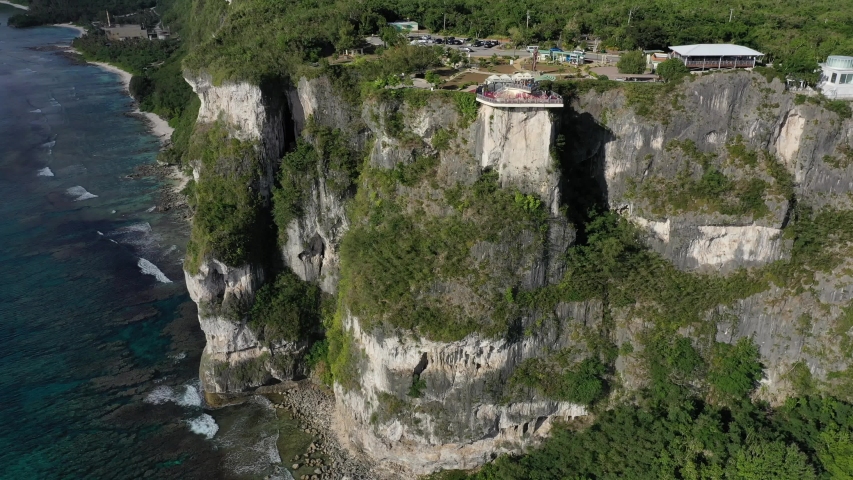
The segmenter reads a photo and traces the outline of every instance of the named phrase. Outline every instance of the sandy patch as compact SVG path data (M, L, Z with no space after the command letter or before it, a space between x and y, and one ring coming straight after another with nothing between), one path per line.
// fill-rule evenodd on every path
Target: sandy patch
M180 194L192 178L191 176L184 174L182 170L177 166L171 166L171 170L167 177L176 182L172 186L173 193Z
M170 141L172 133L174 129L168 125L166 120L151 112L142 112L138 107L131 113L137 114L145 118L148 122L152 132L156 136L165 144ZM119 76L123 84L125 91L129 92L129 86L132 76L132 74L112 65L101 62L88 62Z
M4 4L17 8L24 10L29 10L28 6L21 5L13 3L7 0L0 0L0 4Z
M52 26L65 28L69 28L74 30L77 31L79 37L87 33L87 31L85 28L69 23L63 23L61 24L53 24Z

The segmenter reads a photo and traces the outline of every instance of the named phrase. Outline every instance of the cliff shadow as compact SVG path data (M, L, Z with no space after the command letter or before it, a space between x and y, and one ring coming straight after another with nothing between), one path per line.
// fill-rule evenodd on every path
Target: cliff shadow
M604 173L605 153L605 145L615 138L612 132L589 113L579 113L569 102L560 114L556 147L556 161L561 173L561 205L566 206L568 217L577 230L577 243L586 243L585 225L595 213L609 210L607 186Z

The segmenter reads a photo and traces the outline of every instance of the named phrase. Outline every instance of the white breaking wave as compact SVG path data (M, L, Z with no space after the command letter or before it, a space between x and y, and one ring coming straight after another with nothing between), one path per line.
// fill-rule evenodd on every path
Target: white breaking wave
M42 144L41 143L41 147L49 149L51 149L55 146L56 142L57 141L54 140L46 142Z
M156 206L153 206L149 208L145 211L149 213L154 211L156 208Z
M172 281L157 267L149 261L143 258L139 258L138 265L142 273L145 274L154 276L157 280L163 283L172 283Z
M31 110L30 113L42 113L42 110L40 109L34 109L36 110Z
M71 196L75 197L74 201L81 201L89 199L99 197L96 195L91 193L86 190L81 186L75 186L66 190L66 193Z
M183 351L176 354L171 354L167 357L172 359L174 364L175 364L186 358L187 356L186 352L183 352Z
M37 171L37 176L53 177L55 175L54 174L49 167L45 167Z
M139 232L144 233L151 233L152 229L151 225L147 222L142 222L122 227L110 233L110 235L114 235ZM112 212L115 213L115 211Z
M140 256L150 257L152 255L159 256L161 249L159 242L160 236L154 233L150 224L146 222L141 222L122 227L118 229L108 232L106 236L116 240L120 243L133 246L138 252Z
M197 388L192 385L184 385L175 389L165 385L161 385L156 388L150 393L146 397L144 401L151 404L158 405L170 402L174 403L180 406L191 407L200 407L202 404L202 398Z
M204 436L208 439L212 439L218 431L219 427L211 416L207 414L203 414L195 419L188 420L187 423L191 431Z

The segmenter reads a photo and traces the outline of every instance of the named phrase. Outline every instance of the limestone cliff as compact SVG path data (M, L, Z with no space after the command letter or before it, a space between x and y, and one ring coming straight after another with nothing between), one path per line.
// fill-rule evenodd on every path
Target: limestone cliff
M470 98L411 90L387 90L353 101L350 93L325 76L280 85L212 84L201 76L190 81L203 101L198 126L225 124L231 138L250 141L259 156L257 175L238 184L253 193L265 235L278 242L266 258L233 265L208 254L186 278L208 341L200 372L207 392L244 391L269 382L306 375L301 359L309 342L270 342L249 325L247 314L260 287L285 268L337 298L335 316L324 320L336 395L338 434L379 461L412 474L481 465L495 453L519 450L545 436L555 420L587 415L583 402L550 397L524 374L535 363L567 371L590 359L604 359L609 370L596 374L607 381L596 401L609 402L648 383L641 355L644 340L658 320L635 305L611 299L603 288L570 298L558 296L574 288L569 251L586 208L604 206L630 219L643 233L643 242L682 271L712 279L741 274L741 267L751 268L751 290L701 309L700 320L678 327L678 333L692 338L706 357L708 344L752 337L760 348L766 377L758 395L777 402L792 392L790 373L794 365L805 365L821 389L848 382L850 267L835 257L819 267L800 265L795 282L778 279L796 261L792 225L807 217L805 208L851 209L850 120L783 90L785 86L756 74L741 72L702 76L671 88L611 84L606 88L581 89L562 111L499 109L467 103ZM300 190L285 223L276 230L268 213L273 191ZM287 172L288 152L297 151L312 159ZM197 182L211 178L200 160L194 163Z
M208 252L197 260L199 264L195 272L185 271L186 282L191 298L199 305L199 321L207 340L200 368L200 375L205 391L213 393L236 391L259 386L275 379L291 378L303 370L296 360L304 346L285 343L277 345L261 341L247 324L246 312L251 306L257 292L268 276L264 262L249 261L236 265L229 265ZM213 87L209 76L188 76L187 80L201 100L195 132L203 132L215 125L227 132L228 136L251 144L258 162L249 174L250 180L236 188L248 189L262 207L269 204L278 160L285 149L288 135L289 115L282 91L272 88L265 88L245 83L229 83ZM189 158L195 183L218 181L226 169L239 169L236 159L218 158L206 163L199 158ZM190 152L202 156L205 146Z
M760 75L744 72L700 76L659 97L650 105L642 105L641 90L617 89L600 93L593 91L578 95L562 116L569 157L583 177L573 183L594 182L594 192L611 208L621 212L647 232L646 242L681 269L728 273L742 267L761 267L791 256L792 236L785 231L800 206L846 210L851 207L851 164L849 157L852 122L814 102L787 92L777 79L769 83ZM791 372L796 363L803 362L819 384L837 391L838 382L843 383L850 357L837 336L843 327L850 282L843 262L819 274L814 282L808 280L805 288L795 279L793 287L770 283L765 291L707 313L712 322L717 322L715 340L731 343L750 336L760 348L766 377L758 394L776 402L792 393ZM702 196L701 190L684 187L701 182L708 172L721 172L732 186L759 179L763 186L752 209L740 208L703 198L696 202L673 194L681 189ZM618 326L629 341L646 328L627 311L615 312ZM626 356L617 362L626 385L641 385Z

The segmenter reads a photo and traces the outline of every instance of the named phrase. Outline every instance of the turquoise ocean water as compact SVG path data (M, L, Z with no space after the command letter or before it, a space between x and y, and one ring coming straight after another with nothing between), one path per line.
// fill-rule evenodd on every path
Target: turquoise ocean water
M160 145L141 119L126 115L133 107L116 76L91 65L76 65L56 52L34 47L70 43L76 32L58 27L17 30L4 26L13 9L0 4L0 479L72 478L260 478L273 472L281 423L263 401L212 411L205 409L198 388L198 361L205 341L197 323L195 307L186 294L181 267L187 225L169 215L153 211L160 185L154 178L127 179L136 165L153 162Z

